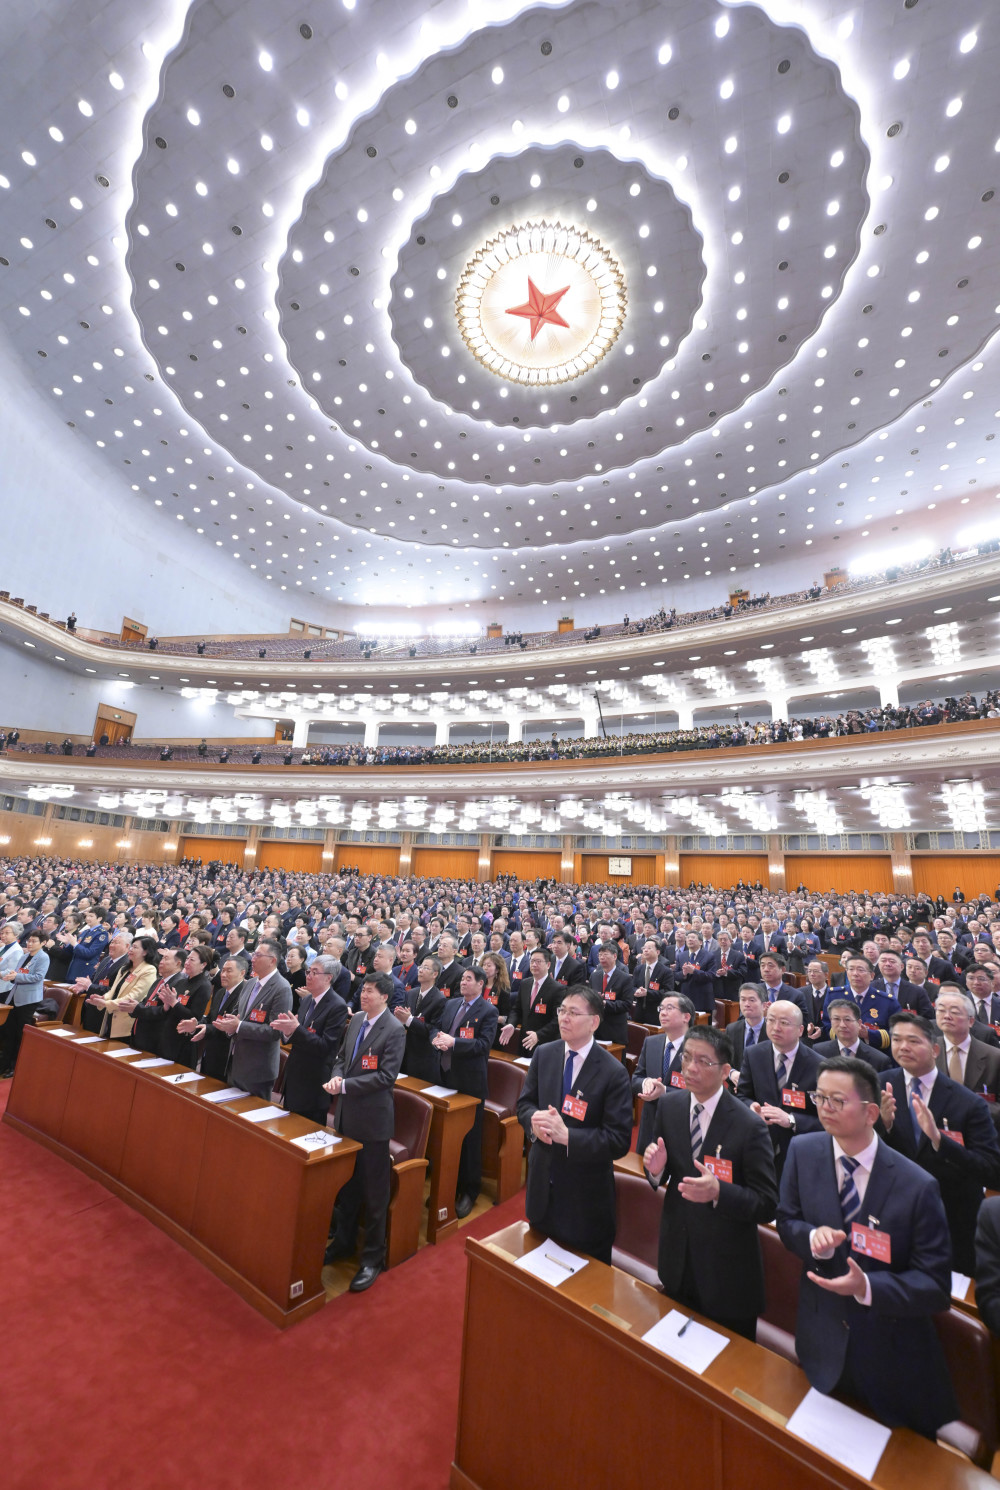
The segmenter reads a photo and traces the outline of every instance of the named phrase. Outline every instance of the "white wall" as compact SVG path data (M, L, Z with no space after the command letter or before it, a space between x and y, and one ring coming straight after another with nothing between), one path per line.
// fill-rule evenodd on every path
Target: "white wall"
M48 403L31 389L5 344L0 340L0 505L3 516L0 586L60 620L75 609L81 625L118 632L122 616L128 614L162 635L208 632L286 632L291 614L287 600L278 600L241 565L216 555L209 541L179 530L183 526L157 509L148 495L132 493L127 476L116 480L82 429L70 430Z
M99 702L136 713L135 737L152 740L181 737L270 738L273 728L267 720L236 719L233 707L221 700L185 699L177 693L151 685L131 688L106 679L91 679L35 657L29 650L0 641L0 726L43 731L55 741L69 734L89 734L93 728Z

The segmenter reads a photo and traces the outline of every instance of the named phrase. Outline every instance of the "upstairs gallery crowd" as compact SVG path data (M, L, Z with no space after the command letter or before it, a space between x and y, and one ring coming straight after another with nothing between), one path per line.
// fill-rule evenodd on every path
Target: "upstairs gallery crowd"
M965 898L776 891L740 883L729 888L577 885L503 877L490 884L357 874L246 873L228 864L96 864L47 857L0 861L0 997L13 1005L3 1029L3 1075L11 1075L25 1026L46 1013L46 981L70 982L84 994L84 1027L272 1100L284 1043L283 1105L360 1141L359 1160L332 1214L327 1261L356 1256L364 1206L363 1244L352 1290L370 1288L384 1266L394 1082L400 1071L486 1099L489 1052L519 1052L530 1062L517 1110L529 1148L526 1217L537 1230L570 1248L610 1263L616 1225L613 1162L636 1144L649 1185L664 1191L657 1272L667 1295L731 1331L753 1337L766 1302L758 1225L776 1219L781 1242L804 1262L795 1348L816 1388L848 1394L890 1426L907 1425L931 1437L958 1416L957 1400L933 1317L949 1307L952 1269L976 1276L979 1314L1000 1333L1000 1198L984 1200L984 1190L1000 1188L996 1100L1000 1093L1000 894ZM465 1217L479 1194L482 1103L462 1150L455 1210ZM627 1044L635 1020L650 1025L632 1072L608 1047ZM739 1018L720 1019L721 999L738 1000Z

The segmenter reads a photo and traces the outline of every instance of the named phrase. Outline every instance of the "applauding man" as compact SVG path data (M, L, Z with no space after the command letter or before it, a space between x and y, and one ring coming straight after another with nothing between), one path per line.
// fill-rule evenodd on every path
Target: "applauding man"
M668 1089L656 1104L651 1137L642 1158L652 1186L666 1185L660 1232L658 1271L665 1292L677 1302L750 1339L755 1339L757 1318L765 1304L763 1269L757 1227L772 1220L778 1199L771 1140L763 1119L726 1089L733 1053L728 1035L712 1026L695 1026L686 1037L681 1057L686 1090Z

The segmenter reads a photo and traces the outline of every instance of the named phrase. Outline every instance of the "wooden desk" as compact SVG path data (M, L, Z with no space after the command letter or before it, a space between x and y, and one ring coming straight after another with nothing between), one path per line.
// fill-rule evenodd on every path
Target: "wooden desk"
M319 1128L298 1114L257 1124L242 1121L238 1114L268 1105L252 1095L219 1106L202 1100L204 1094L226 1085L208 1077L176 1087L168 1079L187 1070L179 1064L136 1070L136 1062L149 1057L137 1052L112 1059L106 1052L128 1048L120 1041L88 1042L28 1026L25 1031L4 1121L63 1157L126 1201L188 1250L274 1324L282 1326L307 1318L326 1302L320 1274L336 1194L351 1175L360 1145L348 1139L320 1152L306 1153L289 1141Z
M523 1055L530 1059L531 1052L526 1052L521 1049L518 1031L513 1041L506 1047L494 1046L490 1052L490 1058L497 1058L512 1062ZM623 1060L626 1047L621 1043L613 1042L603 1046L613 1057L619 1061Z
M0 1028L6 1022L10 1015L11 1010L13 1006L8 1004L0 1004Z
M430 1193L427 1226L427 1239L432 1245L457 1232L458 1222L455 1207L459 1161L463 1140L475 1122L475 1111L480 1099L459 1093L449 1097L427 1096L427 1090L432 1084L410 1076L400 1075L396 1083L405 1089L425 1095L433 1107L427 1154L431 1162Z
M737 1336L700 1378L639 1339L673 1305L664 1296L621 1271L594 1261L557 1290L523 1273L513 1262L544 1239L521 1221L483 1242L467 1239L468 1271L457 1445L450 1480L451 1490L550 1490L554 1479L577 1490L596 1490L647 1477L669 1446L669 1476L688 1490L757 1490L766 1485L792 1485L797 1490L859 1490L869 1484L786 1431L783 1425L809 1389L803 1371L771 1352ZM908 1430L894 1431L872 1482L877 1490L985 1490L996 1483L969 1463ZM524 1359L526 1352L546 1391L519 1394L515 1432L497 1432L497 1361ZM594 1411L595 1383L613 1382L615 1401L644 1404L643 1410L630 1413L627 1436L615 1431L607 1413Z

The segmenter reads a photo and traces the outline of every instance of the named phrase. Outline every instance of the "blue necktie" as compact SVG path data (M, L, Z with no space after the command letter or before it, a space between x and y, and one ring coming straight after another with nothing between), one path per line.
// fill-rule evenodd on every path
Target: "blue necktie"
M780 1092L784 1086L787 1079L788 1069L786 1056L783 1054L776 1070L776 1075L777 1085Z
M845 1226L849 1229L851 1224L861 1210L861 1200L854 1182L853 1175L858 1166L859 1162L856 1158L841 1156L841 1164L845 1173L844 1183L839 1193L840 1205Z
M370 1026L366 1018L359 1032L351 1059L352 1066L357 1057L361 1046L369 1031Z
M568 1048L566 1062L564 1068L562 1090L563 1101L571 1094L573 1073L574 1059L575 1052Z
M692 1159L696 1161L700 1159L703 1145L703 1139L700 1121L700 1116L704 1105L696 1102L692 1108L690 1128Z
M909 1099L909 1105L915 1140L919 1143L921 1131L914 1106L914 1098L925 1099L920 1078L915 1076L911 1081Z
M672 1064L674 1047L672 1042L666 1042L664 1047L663 1066L663 1080L666 1085L669 1081L670 1068Z
M755 1029L747 1024L744 1045L745 1050L752 1047L756 1042L757 1037Z

